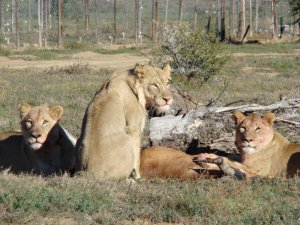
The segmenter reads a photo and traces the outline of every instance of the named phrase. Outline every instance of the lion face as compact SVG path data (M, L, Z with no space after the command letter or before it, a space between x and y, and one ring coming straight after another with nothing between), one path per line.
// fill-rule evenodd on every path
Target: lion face
M268 113L261 117L256 114L251 114L247 116L240 112L236 112L232 115L236 125L236 137L235 144L239 151L247 153L253 153L261 150L269 144L272 140L274 133L272 126L276 116L272 113Z
M169 110L171 104L172 104L173 100L172 96L169 90L169 81L171 80L170 71L171 69L169 65L167 65L162 69L155 67L150 66L146 66L139 64L137 64L134 70L141 82L146 101L146 108L154 107L157 111L159 113L165 112Z
M54 106L50 108L45 105L37 106L33 107L26 103L21 103L19 107L19 111L21 119L21 127L26 145L33 150L39 150L43 145L47 143L54 144L58 136L58 129L54 129L57 123L60 119L63 113L63 108L60 106Z

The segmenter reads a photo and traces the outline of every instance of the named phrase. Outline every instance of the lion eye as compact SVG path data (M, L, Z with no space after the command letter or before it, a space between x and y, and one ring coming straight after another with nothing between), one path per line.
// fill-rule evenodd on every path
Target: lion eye
M258 127L254 130L256 131L260 131L261 129L262 128Z
M156 83L152 83L154 84L150 84L156 88L159 88L159 85Z
M43 125L45 125L49 123L49 121L45 120L43 121Z
M246 131L246 127L242 126L244 127L240 127L240 132L243 133Z

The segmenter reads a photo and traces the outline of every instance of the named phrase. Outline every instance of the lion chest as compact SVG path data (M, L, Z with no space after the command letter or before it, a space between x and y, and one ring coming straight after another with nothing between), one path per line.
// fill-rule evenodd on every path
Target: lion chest
M142 131L144 128L145 123L146 111L144 107L138 102L133 102L133 103L129 105L129 104L125 106L125 111L124 109L125 114L126 130L127 133L134 132L142 132Z
M33 163L34 171L38 173L41 173L45 175L49 175L56 172L61 168L62 168L61 151L60 147L57 145L52 145L54 146L50 146L46 149L41 149L38 151L33 152L33 154L31 154L33 158Z
M243 164L249 168L251 172L265 177L284 177L286 172L287 166L286 168L287 163L285 159L285 157L283 157L283 152L279 151L277 151L272 154L268 154L267 152L263 152L259 154L251 154L247 157L243 163Z

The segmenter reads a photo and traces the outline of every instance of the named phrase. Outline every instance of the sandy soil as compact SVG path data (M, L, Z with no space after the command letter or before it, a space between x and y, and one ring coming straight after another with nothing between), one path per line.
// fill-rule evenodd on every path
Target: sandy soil
M31 68L63 67L66 66L71 65L78 62L82 63L86 63L93 68L102 68L123 69L127 69L132 67L137 63L146 63L150 60L146 57L129 54L105 55L87 51L72 55L68 58L52 60L37 60L33 57L20 56L14 57L0 57L0 68L6 67L7 68L22 69L30 67ZM233 57L252 56L264 57L281 56L300 56L300 50L296 49L293 53L257 53L259 54L251 53L233 53L232 55Z
M15 59L6 57L0 57L0 68L6 67L7 68L22 69L30 67L40 68L55 67L62 67L74 64L79 62L86 63L93 68L114 68L116 69L131 68L137 63L148 63L149 59L141 56L137 56L129 54L105 55L99 54L92 52L80 52L82 53L75 54L71 56L67 59L49 60L34 60L34 58L30 60L24 60L27 58L21 59L21 57Z

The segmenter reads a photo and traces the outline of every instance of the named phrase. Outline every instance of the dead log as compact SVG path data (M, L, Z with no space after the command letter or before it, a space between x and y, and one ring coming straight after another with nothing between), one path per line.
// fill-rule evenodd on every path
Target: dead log
M190 110L185 114L176 116L172 115L168 115L163 117L155 117L150 119L150 131L149 136L151 145L158 146L158 145L180 149L189 153L196 154L206 148L205 151L209 149L214 151L219 150L231 153L237 153L234 144L234 124L231 118L232 111L238 110L244 112L274 111L279 110L282 114L282 111L293 108L296 109L300 108L300 99L291 99L289 100L283 100L270 105L264 106L255 104L225 107L203 107L196 110ZM294 113L299 120L299 121L293 121L285 119L281 116L279 121L293 124L296 130L300 120L300 116L298 110L293 110ZM278 113L274 113L278 116Z

